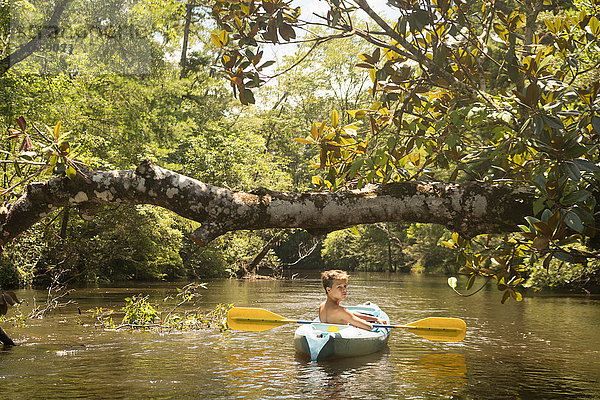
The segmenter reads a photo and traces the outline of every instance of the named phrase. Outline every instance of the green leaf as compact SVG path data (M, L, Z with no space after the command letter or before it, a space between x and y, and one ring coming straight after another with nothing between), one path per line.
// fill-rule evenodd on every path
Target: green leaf
M269 60L262 64L262 65L256 68L259 70L261 70L270 66L276 63L275 62L274 60Z
M69 165L66 170L66 174L69 179L73 179L76 175L76 170L70 165Z
M576 181L580 181L581 179L581 173L577 165L571 162L567 161L567 162L563 163L562 167L565 172L572 180Z
M562 250L559 250L554 253L554 257L559 260L571 263L572 262L574 261L573 257L568 253Z
M57 141L60 135L61 125L61 121L58 121L53 130L53 136Z
M580 157L588 152L588 148L582 145L578 144L572 146L565 150L564 156L569 159L575 159Z
M536 215L540 212L545 209L545 203L546 197L544 196L539 197L541 198L536 199L533 203L533 211L534 215Z
M592 193L586 190L582 189L583 190L578 190L567 195L561 199L561 203L564 205L571 205L577 203L583 202L589 198L592 194Z
M593 128L596 133L596 134L600 134L600 117L596 115L593 115L591 118L591 123Z
M584 227L580 218L574 211L570 210L569 210L565 216L565 222L567 226L576 231L580 233L582 233L584 229Z
M349 179L353 179L356 175L358 171L362 166L364 162L365 161L361 158L353 162L350 169L348 173L348 177Z
M244 92L244 97L246 101L250 104L255 104L255 100L253 92L249 89L245 89Z
M16 176L22 177L23 175L19 163L15 161L13 164L14 165L15 173L18 175Z
M590 161L585 159L577 158L578 159L573 159L572 162L573 163L578 167L580 171L584 171L593 173L597 173L600 172L600 167L597 166L597 165Z
M558 118L554 116L548 115L543 115L542 117L544 124L550 127L550 128L557 129L557 130L564 129L564 125L562 121Z
M476 275L477 274L472 274L469 278L466 285L466 290L470 290L473 285L475 281Z
M337 110L333 109L331 113L331 123L333 128L335 128L338 126L339 122L339 115L337 111Z

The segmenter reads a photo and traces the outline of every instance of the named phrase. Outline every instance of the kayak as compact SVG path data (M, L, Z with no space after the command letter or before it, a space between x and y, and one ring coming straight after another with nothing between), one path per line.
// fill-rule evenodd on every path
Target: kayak
M342 325L321 323L317 317L311 324L304 324L295 330L294 343L296 351L303 354L310 355L312 361L322 360L331 357L348 357L366 355L379 351L387 345L390 333L390 328L375 328L369 331L348 325ZM357 306L346 307L348 311L371 315L384 321L389 325L389 316L374 303L368 302Z

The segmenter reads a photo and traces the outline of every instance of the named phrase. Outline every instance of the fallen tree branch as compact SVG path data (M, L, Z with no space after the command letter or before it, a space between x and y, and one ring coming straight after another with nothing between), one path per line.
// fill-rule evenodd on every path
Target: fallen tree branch
M532 214L531 204L535 200L533 188L502 183L494 184L475 182L456 183L434 182L405 182L382 185L370 185L362 190L331 193L286 193L260 189L250 192L234 191L204 183L145 161L134 170L96 171L85 172L85 177L78 173L74 178L56 177L47 181L29 184L26 193L9 205L0 217L0 244L5 244L56 209L70 205L89 211L106 204L151 204L171 210L184 217L201 223L201 227L192 233L191 237L198 245L204 245L229 231L274 228L302 228L313 234L321 234L357 225L388 221L393 222L415 222L440 224L468 238L481 233L496 233L516 231L526 215Z

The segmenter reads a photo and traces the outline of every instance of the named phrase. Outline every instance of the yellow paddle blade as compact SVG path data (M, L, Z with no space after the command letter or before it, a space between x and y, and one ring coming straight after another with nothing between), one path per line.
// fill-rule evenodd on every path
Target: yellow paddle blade
M462 341L466 335L466 324L463 320L456 318L431 317L400 326L412 333L429 340L436 341Z
M228 311L227 318L227 324L229 328L233 330L250 331L263 331L277 327L289 323L297 322L294 320L290 320L267 310L255 308L234 307Z

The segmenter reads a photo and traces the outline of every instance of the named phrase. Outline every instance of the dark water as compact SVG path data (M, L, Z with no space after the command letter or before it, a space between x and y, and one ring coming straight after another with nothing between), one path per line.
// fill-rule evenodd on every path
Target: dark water
M430 316L450 316L465 319L468 328L466 339L459 343L431 342L401 330L393 331L387 350L370 356L313 363L295 356L292 340L295 325L290 324L261 333L231 332L222 334L217 331L163 335L155 333L103 331L77 322L92 322L87 309L98 306L120 309L126 296L141 293L147 294L164 309L170 308L161 300L182 285L166 285L132 288L80 289L71 296L84 312L80 317L75 306L70 306L51 316L20 329L3 323L4 328L21 346L0 352L0 399L172 399L190 398L211 399L553 399L600 399L600 299L580 297L530 297L519 303L500 304L501 293L491 287L470 298L457 297L447 286L446 278L377 274L355 274L351 279L347 304L354 304L369 300L375 302L389 314L394 324L406 323ZM261 307L293 319L312 319L322 295L321 283L315 278L290 281L218 281L209 283L201 301L208 311L219 303L234 303L239 306ZM32 304L32 297L43 299L44 292L20 291L18 295Z

